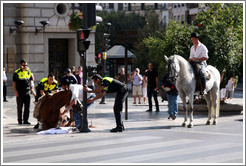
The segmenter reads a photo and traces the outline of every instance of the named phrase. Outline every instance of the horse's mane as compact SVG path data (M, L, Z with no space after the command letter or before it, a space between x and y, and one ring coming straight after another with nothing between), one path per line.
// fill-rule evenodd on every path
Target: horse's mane
M187 69L191 68L191 66L189 62L183 57L179 55L175 55L177 54L173 55L173 57L179 60L179 62L182 62L180 63L179 64L179 65L187 68Z
M175 55L177 54L173 55L174 57L182 61L183 62L188 63L188 61L183 57L179 55Z

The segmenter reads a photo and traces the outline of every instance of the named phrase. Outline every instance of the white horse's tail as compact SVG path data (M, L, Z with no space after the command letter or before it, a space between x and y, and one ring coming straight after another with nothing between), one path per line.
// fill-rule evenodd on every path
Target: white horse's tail
M216 114L218 118L220 115L220 89L218 89L217 94L217 98L216 102L217 106L215 112L216 110Z

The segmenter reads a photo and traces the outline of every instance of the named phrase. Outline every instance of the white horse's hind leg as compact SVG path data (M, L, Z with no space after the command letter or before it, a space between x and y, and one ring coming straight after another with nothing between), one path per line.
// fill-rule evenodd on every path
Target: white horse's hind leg
M217 107L221 106L219 105L220 103L219 104L220 100L219 102L220 97L219 94L219 90L215 93L214 94L213 106L214 112L214 118L213 125L216 125L217 124L218 112L218 108Z
M193 126L193 105L194 97L193 99L194 95L192 93L189 97L189 105L188 109L190 116L190 122L188 126L188 128L192 128Z
M210 125L212 116L211 115L211 101L209 95L210 91L209 93L204 95L205 100L206 100L208 111L208 119L206 123L206 125Z

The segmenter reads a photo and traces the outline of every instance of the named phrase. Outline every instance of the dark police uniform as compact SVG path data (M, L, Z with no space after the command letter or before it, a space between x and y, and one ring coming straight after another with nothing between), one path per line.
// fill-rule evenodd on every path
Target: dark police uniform
M106 92L116 92L116 96L114 106L114 112L117 128L122 129L124 129L123 122L122 124L121 118L121 114L123 107L123 103L125 100L128 94L128 91L126 85L118 80L110 77L104 77L102 80L101 86L102 86L106 87L102 90Z
M52 84L50 85L48 82L48 78L43 78L39 83L37 87L36 86L36 90L37 96L36 94L35 101L37 102L39 97L41 97L40 89L41 90L43 90L45 94L46 93L52 93L53 91L58 89L58 84L56 80L54 79Z
M22 108L24 103L24 112L23 119L24 123L27 123L29 118L30 108L30 93L29 95L30 87L30 81L34 79L33 78L30 70L28 69L27 69L24 71L20 68L16 70L13 76L13 81L16 82L16 89L19 94L19 95L17 98L17 102L18 120L19 124L22 124Z

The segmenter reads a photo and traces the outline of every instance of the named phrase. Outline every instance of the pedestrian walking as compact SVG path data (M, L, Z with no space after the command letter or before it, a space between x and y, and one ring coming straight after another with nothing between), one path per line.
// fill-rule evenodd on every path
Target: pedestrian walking
M126 85L116 79L110 77L106 77L102 78L99 74L95 74L92 78L96 86L97 84L98 88L94 90L90 90L86 87L85 86L84 91L92 93L98 93L95 97L87 100L88 103L90 103L98 99L103 97L103 95L107 92L116 92L116 96L114 105L113 110L114 108L114 112L116 123L116 127L110 130L110 132L123 132L124 128L123 122L122 122L121 118L121 114L123 107L123 103L125 100L128 94L128 90Z
M5 67L3 67L3 97L4 101L3 99L4 102L8 102L6 98L7 94L7 78L5 70Z
M168 119L172 118L174 120L176 119L178 112L178 92L175 86L175 82L171 82L170 78L169 80L168 72L163 78L161 82L161 87L168 93L166 93L168 104L168 112L169 116Z
M146 112L152 112L152 95L153 97L155 102L156 108L156 112L159 112L159 105L157 97L158 91L158 74L157 72L154 68L153 64L151 63L148 64L149 70L148 68L145 72L145 74L147 78L147 94L148 98L149 108Z
M141 74L140 75L140 71L139 68L136 68L134 72L134 74L131 78L131 81L133 85L133 90L132 92L134 97L134 101L133 104L136 104L136 101L137 95L139 100L138 104L141 104L142 87L140 86L142 86L142 82L143 78Z
M28 65L26 61L25 60L21 60L20 63L20 68L16 70L14 74L13 75L13 84L14 92L16 97L17 105L17 119L19 124L23 124L22 123L30 125L32 123L28 122L29 118L30 108L30 99L31 101L30 94L30 89L32 90L31 84L32 84L33 79L31 71L28 67ZM23 119L22 117L22 113L23 103L24 105L24 110Z

